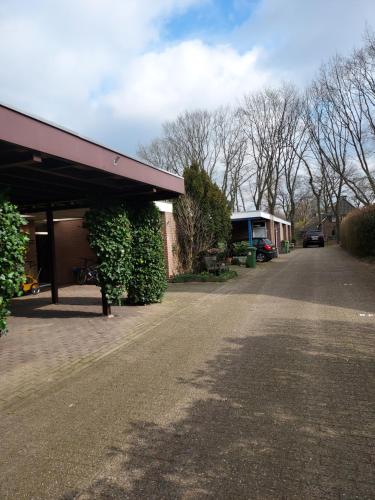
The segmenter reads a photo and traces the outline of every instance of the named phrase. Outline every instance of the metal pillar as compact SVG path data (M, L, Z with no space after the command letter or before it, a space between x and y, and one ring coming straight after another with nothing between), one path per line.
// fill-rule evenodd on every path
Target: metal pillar
M253 244L253 234L252 223L251 219L248 219L248 240L249 246L252 246Z
M55 241L54 228L53 215L53 211L51 205L46 212L47 225L48 237L48 247L50 264L51 284L51 296L53 305L58 303L58 289L56 275L56 264Z

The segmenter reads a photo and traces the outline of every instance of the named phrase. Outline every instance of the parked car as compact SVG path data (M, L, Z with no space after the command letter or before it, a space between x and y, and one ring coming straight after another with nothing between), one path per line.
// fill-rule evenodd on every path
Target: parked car
M303 239L303 248L305 248L309 246L310 245L319 245L320 247L324 247L325 242L323 233L319 230L309 230L305 232Z
M257 262L263 262L268 261L277 256L277 250L275 246L272 241L266 238L253 238L253 245L257 248L256 257Z

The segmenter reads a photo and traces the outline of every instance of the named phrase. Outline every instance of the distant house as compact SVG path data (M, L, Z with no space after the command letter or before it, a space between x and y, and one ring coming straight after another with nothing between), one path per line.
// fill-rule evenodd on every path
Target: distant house
M323 216L322 221L320 227L326 239L336 239L336 216L331 209L330 211ZM346 196L342 196L339 200L338 207L338 215L340 225L342 220L348 213L356 208L347 200Z

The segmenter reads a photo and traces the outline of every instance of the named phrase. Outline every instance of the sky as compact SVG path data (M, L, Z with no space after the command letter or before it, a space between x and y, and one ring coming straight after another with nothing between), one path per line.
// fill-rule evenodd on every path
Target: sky
M200 108L213 109L221 105L237 104L243 95L266 86L276 86L290 81L302 87L313 77L322 62L336 53L347 54L362 42L364 30L375 28L375 0L0 0L0 101L63 126L135 157L139 143L146 144L161 133L161 123L176 118L179 113Z

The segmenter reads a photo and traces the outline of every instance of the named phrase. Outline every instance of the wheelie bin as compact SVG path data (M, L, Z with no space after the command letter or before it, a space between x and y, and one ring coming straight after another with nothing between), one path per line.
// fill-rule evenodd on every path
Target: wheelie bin
M282 243L282 253L286 253L285 254L289 253L289 240L283 240Z
M249 247L249 251L246 260L246 267L249 268L255 268L256 266L256 251L257 251L256 247Z

